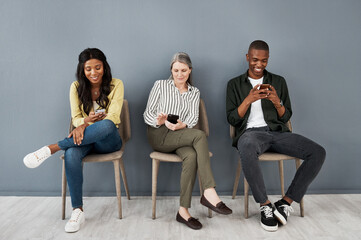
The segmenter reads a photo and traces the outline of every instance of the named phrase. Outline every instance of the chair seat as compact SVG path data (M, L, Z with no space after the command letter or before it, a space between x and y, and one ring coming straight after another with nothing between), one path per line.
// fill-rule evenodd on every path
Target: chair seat
M171 153L164 153L155 151L150 154L151 159L156 159L160 161L175 162L182 162L182 160L177 154ZM214 155L210 152L209 151L209 156L211 157Z
M83 162L104 162L116 160L122 158L124 151L122 148L121 150L106 154L98 154L94 153L90 154L83 158ZM62 159L64 159L64 154L59 157Z
M295 159L295 157L290 156L283 154L271 152L266 152L259 156L259 160L262 161L273 161L288 160Z
M105 154L90 154L83 158L83 162L104 162L111 161L122 158L122 156L124 152L124 150L120 150L111 153Z

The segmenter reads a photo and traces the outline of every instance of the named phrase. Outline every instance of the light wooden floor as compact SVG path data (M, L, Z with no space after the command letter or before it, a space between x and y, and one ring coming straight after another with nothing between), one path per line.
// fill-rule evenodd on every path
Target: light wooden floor
M189 229L184 225L176 222L175 217L179 202L179 197L159 197L157 203L157 220L151 220L151 197L132 197L131 201L122 197L123 211L123 219L117 219L116 202L116 197L90 197L84 198L86 222L79 232L70 234L64 232L65 223L70 216L70 197L67 198L67 207L66 220L61 220L61 197L0 197L0 240L18 240L27 239L31 240L50 239L89 239L93 240L100 239L183 239L187 240L196 239L326 239L361 239L361 194L349 195L306 195L305 200L305 218L300 218L298 204L293 204L295 211L290 217L287 225L279 228L277 232L267 232L262 229L259 223L259 213L257 204L250 197L250 219L243 219L243 196L239 196L233 201L230 196L222 197L224 202L233 209L233 214L228 216L214 214L213 218L207 218L207 210L199 202L199 197L193 196L191 212L193 216L198 217L203 225L202 229L197 231ZM271 201L277 201L280 196L270 196Z

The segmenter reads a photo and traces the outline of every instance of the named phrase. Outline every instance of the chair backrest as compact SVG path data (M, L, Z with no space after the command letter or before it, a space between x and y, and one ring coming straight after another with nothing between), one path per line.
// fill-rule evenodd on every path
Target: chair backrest
M233 139L235 136L235 130L234 126L230 125L230 137ZM292 127L290 119L286 124L286 125L289 129L292 133Z
M131 135L130 115L129 109L129 105L127 100L125 99L124 98L120 118L121 122L118 127L119 133L122 139L123 143L125 143L130 139Z
M198 123L194 127L195 129L199 129L204 131L207 137L209 136L209 127L207 114L205 104L203 100L204 99L200 99L199 110L199 118Z
M124 144L130 139L131 135L130 117L128 101L125 99L123 99L123 104L120 116L120 120L121 122L118 127L118 130L122 140L123 144ZM71 119L70 122L69 133L75 128L72 124L72 123Z

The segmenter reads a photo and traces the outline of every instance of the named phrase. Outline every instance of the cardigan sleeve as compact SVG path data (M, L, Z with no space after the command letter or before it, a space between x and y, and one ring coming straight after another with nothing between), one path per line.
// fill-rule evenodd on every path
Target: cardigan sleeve
M120 124L120 116L123 103L124 95L124 86L122 81L118 79L113 79L112 84L114 84L114 87L109 95L108 94L109 103L107 107L107 116L103 119L107 119L110 120L116 125Z
M69 96L70 100L71 113L72 123L74 127L77 127L83 124L84 124L84 118L82 109L82 105L80 102L77 91L77 82L74 82L71 84Z

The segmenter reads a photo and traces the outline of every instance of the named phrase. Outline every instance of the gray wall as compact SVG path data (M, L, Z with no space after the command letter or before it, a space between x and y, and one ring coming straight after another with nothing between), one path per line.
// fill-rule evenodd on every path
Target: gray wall
M249 43L256 39L264 39L270 44L270 59L268 70L284 76L287 80L294 111L292 121L295 132L305 135L324 146L327 151L327 159L319 175L309 188L309 193L361 193L360 104L361 8L361 1L312 0L300 1L245 1L235 0L223 1L211 0L193 1L189 0L177 1L156 0L150 1L103 1L99 0L81 1L50 1L2 0L0 10L0 100L1 106L0 167L0 195L59 195L61 187L61 162L58 153L36 169L27 169L21 161L27 153L66 137L70 113L68 94L70 84L74 80L78 54L86 47L97 47L103 50L107 56L114 76L123 80L125 87L125 98L129 100L132 125L132 138L126 147L125 164L131 195L149 195L151 191L151 161L149 157L151 149L147 142L142 114L145 108L149 92L155 80L168 78L169 74L169 60L176 51L185 51L191 56L194 66L194 81L206 103L210 125L209 146L214 155L212 162L218 192L228 195L232 190L237 154L231 146L225 112L225 89L228 80L244 72L247 68L245 56ZM84 168L84 191L86 195L114 195L114 181L112 164L86 164ZM159 194L178 194L179 188L180 164L161 163L159 177ZM276 163L262 163L264 177L270 193L278 193L279 185ZM288 186L295 171L293 161L286 164L286 182Z

